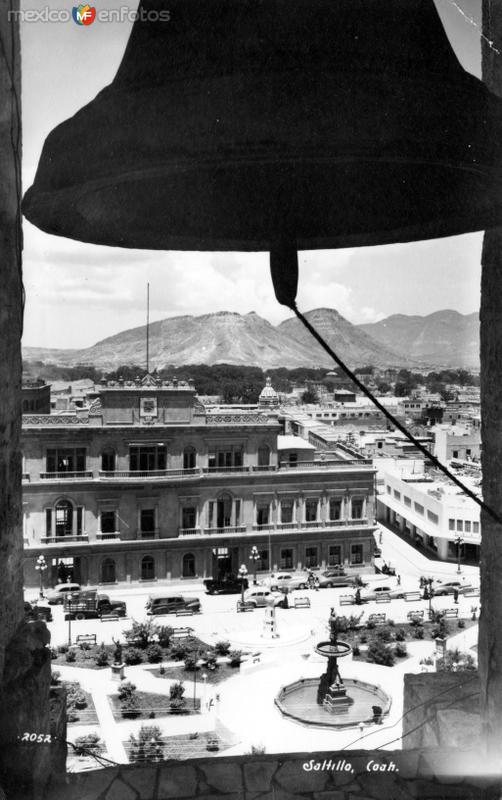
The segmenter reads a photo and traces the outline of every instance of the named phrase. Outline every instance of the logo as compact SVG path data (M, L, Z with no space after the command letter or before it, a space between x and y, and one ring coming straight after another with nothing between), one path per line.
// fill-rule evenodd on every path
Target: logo
M96 14L96 9L92 7L87 4L79 4L78 7L73 7L72 12L73 19L77 25L83 25L87 26L92 24L95 18Z

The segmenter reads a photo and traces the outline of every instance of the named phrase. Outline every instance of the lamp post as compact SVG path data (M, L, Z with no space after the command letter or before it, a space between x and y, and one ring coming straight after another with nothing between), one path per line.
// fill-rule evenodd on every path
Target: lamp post
M427 591L427 596L429 603L429 619L433 618L432 617L432 598L434 594L434 591L432 587L433 579L434 578L428 578L426 579Z
M207 683L207 675L204 671L201 676L203 680L203 707L205 711L206 709L206 703Z
M253 562L253 585L257 585L256 575L257 567L257 562L260 558L259 552L256 546L253 546L249 557Z
M47 566L44 555L39 555L39 556L35 565L35 569L39 572L40 583L39 594L39 599L44 599L43 586L43 573L47 568Z
M239 574L241 581L241 601L243 604L244 600L244 580L246 576L248 573L247 567L243 564L239 567L238 574Z
M461 553L461 546L463 545L464 541L462 537L458 536L455 540L455 542L457 546L457 574L461 574L461 567L460 563Z

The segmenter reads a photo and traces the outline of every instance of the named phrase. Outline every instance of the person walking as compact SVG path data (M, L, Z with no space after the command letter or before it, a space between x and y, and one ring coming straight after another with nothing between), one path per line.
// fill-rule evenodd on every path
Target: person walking
M401 576L399 575L397 575L397 586L400 586L401 584Z
M459 593L457 589L455 589L453 593L454 601L455 604L458 604Z

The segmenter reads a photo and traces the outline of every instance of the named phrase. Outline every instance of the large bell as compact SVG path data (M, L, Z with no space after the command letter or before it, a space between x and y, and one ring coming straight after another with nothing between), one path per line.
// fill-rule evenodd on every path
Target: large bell
M143 0L124 56L114 81L73 117L57 127L47 138L34 183L25 196L24 211L29 220L47 232L93 243L138 248L193 250L269 250L284 242L295 250L383 244L451 235L488 228L502 223L502 102L459 66L431 0L168 0ZM150 18L168 7L170 21L156 21Z

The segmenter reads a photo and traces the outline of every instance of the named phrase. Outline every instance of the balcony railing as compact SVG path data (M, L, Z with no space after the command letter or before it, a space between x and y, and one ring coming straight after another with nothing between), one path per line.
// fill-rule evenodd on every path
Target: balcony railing
M92 471L65 471L59 472L44 472L40 473L40 480L59 480L82 479L92 478L93 476Z
M145 540L150 539L158 539L159 537L159 532L158 530L152 531L141 531L141 529L138 533L137 538L140 539Z
M304 470L340 469L348 466L353 467L363 467L372 466L372 459L340 459L328 461L327 460L319 461L298 461L292 464L286 461L279 464L279 470L285 470L292 469L297 470Z
M41 537L40 541L44 544L64 544L79 543L88 542L88 534L80 534L82 535L70 536L67 535L63 536L49 536Z
M202 531L200 527L196 527L194 528L179 528L179 535L180 537L187 536L198 536L202 535Z
M262 531L273 530L275 526L272 524L266 523L268 524L257 524L253 525L253 530L256 531Z
M246 526L242 525L243 526L232 526L222 527L208 528L204 528L204 535L227 535L245 533L246 531Z
M104 532L98 531L96 534L96 538L101 541L102 540L115 540L120 539L120 531L110 532Z
M185 469L182 468L178 469L152 470L124 470L106 471L100 470L98 474L100 478L112 479L136 479L141 478L156 479L154 478L185 477L198 476L202 473L200 468L195 468Z
M219 466L203 467L201 471L205 474L212 473L233 473L250 472L251 468L250 466L242 466Z

